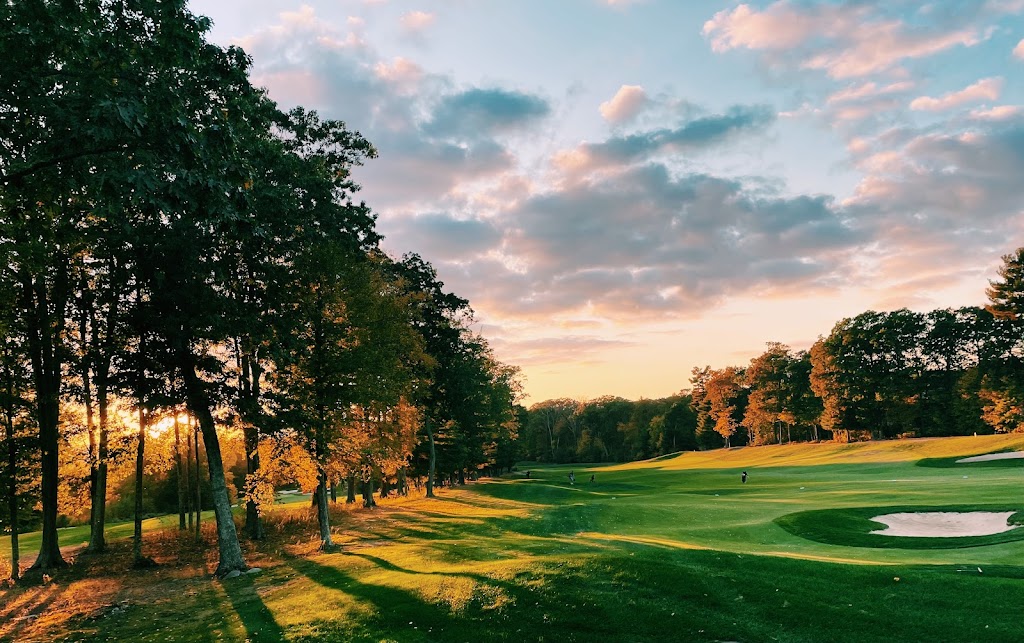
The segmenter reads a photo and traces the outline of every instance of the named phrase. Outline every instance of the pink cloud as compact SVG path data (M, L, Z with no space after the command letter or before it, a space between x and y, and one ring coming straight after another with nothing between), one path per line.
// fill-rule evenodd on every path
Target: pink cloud
M865 76L892 68L902 60L927 57L958 45L972 46L981 41L974 29L965 29L951 32L928 35L913 35L906 33L900 21L884 21L859 24L847 34L837 46L813 56L803 64L803 68L823 70L831 77L839 79Z
M414 90L424 75L424 70L414 62L402 57L396 57L391 65L381 61L374 66L374 73L378 78L394 85L404 91Z
M633 118L644 106L648 102L648 98L642 86L632 85L622 85L613 98L600 104L599 110L602 116L609 122L621 122Z
M1024 109L1020 106L1010 105L999 105L986 110L977 109L971 111L970 116L973 119L978 120L997 121L1008 120L1024 113Z
M400 22L403 28L409 32L421 32L435 22L435 14L419 11L413 11L405 14L400 18Z
M1013 55L1019 59L1024 60L1024 39L1022 39L1015 47L1013 50Z
M941 111L957 107L966 103L988 100L996 100L1000 96L1004 79L997 77L983 79L961 90L947 93L938 98L923 96L914 99L910 104L911 109L921 111Z
M869 98L903 92L913 88L914 83L910 81L902 81L882 86L878 86L875 82L868 82L855 86L850 86L834 93L828 97L826 102L831 105L838 103L842 103L861 100Z
M842 29L846 27L857 12L835 7L819 7L811 12L806 12L782 0L771 5L761 13L742 3L732 11L722 10L704 24L702 32L706 36L711 36L712 48L716 53L738 48L776 50L792 49L814 36L834 37Z
M901 20L873 18L867 6L794 5L785 0L780 0L759 11L743 3L731 11L721 11L703 25L703 34L711 40L712 49L717 53L740 48L769 52L776 63L788 55L790 63L806 69L823 70L832 78L853 78L891 69L904 59L926 57L958 45L971 46L982 40L973 28L928 32L910 31Z

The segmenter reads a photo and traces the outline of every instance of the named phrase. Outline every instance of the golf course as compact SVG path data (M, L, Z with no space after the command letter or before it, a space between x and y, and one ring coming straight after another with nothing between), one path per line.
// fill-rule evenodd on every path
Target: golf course
M1024 450L1020 434L844 444L828 443L739 448L679 454L649 461L611 466L551 466L523 463L512 474L439 491L436 500L417 495L384 501L373 511L336 506L335 552L319 552L313 519L305 502L279 505L267 514L268 539L247 545L246 560L260 571L224 580L212 578L213 554L159 521L148 523L144 549L161 564L152 570L130 571L130 541L116 539L109 555L79 557L70 571L46 584L0 590L0 638L21 641L879 641L1019 641L1019 612L1024 593L1024 529L1010 527L1024 523L1024 460L1013 457L958 463L969 456ZM874 516L896 513L1003 512L1008 523L1001 533L955 537L882 535ZM72 548L82 536L65 529L61 544ZM31 534L21 537L28 554Z

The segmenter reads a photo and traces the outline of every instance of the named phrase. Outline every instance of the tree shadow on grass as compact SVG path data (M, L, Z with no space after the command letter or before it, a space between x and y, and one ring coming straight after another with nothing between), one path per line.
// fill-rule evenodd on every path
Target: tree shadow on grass
M277 622L272 613L265 605L254 587L251 577L245 576L235 579L225 580L223 584L224 590L247 633L247 640L256 643L281 641L285 638L283 629Z
M425 601L414 593L388 586L364 583L340 569L308 559L292 558L286 562L290 567L310 580L325 587L343 592L358 600L372 605L381 616L371 618L361 625L367 628L366 635L377 641L392 635L403 641L430 639L430 633L436 636L445 631L444 638L456 631L456 636L468 636L472 634L466 624L446 607ZM358 636L359 626L350 622L334 626L345 629L348 634ZM322 631L331 624L321 624L320 636L329 633Z

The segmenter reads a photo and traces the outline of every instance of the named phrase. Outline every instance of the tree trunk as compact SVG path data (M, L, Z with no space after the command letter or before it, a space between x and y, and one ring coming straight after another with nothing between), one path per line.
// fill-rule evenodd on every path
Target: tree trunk
M174 462L177 479L179 531L184 531L186 528L186 520L185 516L186 504L186 484L184 466L182 460L181 438L180 431L180 423L178 417L177 409L174 409L174 439L175 457Z
M42 527L40 551L30 570L44 572L67 566L60 551L57 528L58 507L60 394L63 368L61 331L64 324L71 258L54 256L51 260L56 268L51 293L42 277L21 273L24 308L28 313L27 334L35 388L41 468L41 483Z
M189 432L185 437L185 451L184 455L185 465L185 482L186 500L187 528L191 530L193 526L193 504L194 497L192 472L193 448L193 439L194 431L190 420L187 425Z
M336 484L332 482L329 484L330 494L330 500L332 504L336 504L337 502Z
M96 477L92 500L93 514L90 529L90 538L87 550L93 553L99 553L104 551L106 547L105 538L105 516L109 449L108 422L108 399L105 381L99 381L97 389L98 407L99 415Z
M356 476L353 474L349 474L346 483L347 491L346 504L354 504L356 501Z
M195 523L195 537L197 541L201 539L201 514L202 510L201 483L201 466L199 444L199 430L198 421L192 428L193 451L195 456L194 497Z
M376 506L373 497L373 492L374 492L372 475L363 482L363 489L362 493L363 497L363 504L364 508L370 508Z
M40 419L39 432L39 441L41 453L41 482L42 526L41 543L39 553L31 569L43 572L67 566L60 551L57 531L59 466L58 440L59 436L59 403L56 389L40 394L37 404Z
M247 424L243 429L243 434L246 451L247 473L252 474L258 473L260 466L260 461L258 449L259 441L259 433L257 428ZM253 498L246 498L246 519L245 526L248 537L253 540L259 540L264 538L265 534L261 519L259 508Z
M244 571L248 568L243 558L233 518L217 433L210 407L210 401L192 363L191 355L187 355L183 363L182 374L190 410L199 423L207 456L218 538L219 562L215 574L221 577L235 570Z
M9 477L7 493L9 516L11 559L11 580L18 580L20 576L20 558L17 489L17 451L15 442L14 421L14 402L13 373L11 373L9 363L4 365L6 390L5 419L4 426L7 445L7 468Z
M428 432L429 444L429 462L427 479L426 484L426 497L431 498L435 498L434 488L436 461L436 448L433 433L428 419L426 426Z
M320 470L318 485L316 492L317 515L321 542L320 549L324 550L332 548L334 545L331 538L329 515L329 510L327 500L327 479L326 472Z
M259 430L256 425L260 400L262 368L259 364L254 352L242 346L251 342L244 340L237 340L237 349L239 372L241 406L243 417L243 438L246 451L247 474L253 476L258 475L260 467L259 444L260 439ZM259 508L253 498L246 497L246 517L245 526L248 537L253 540L261 540L265 535Z
M146 430L148 425L148 416L140 400L139 413L139 428L136 458L135 477L134 528L133 547L133 557L136 564L140 563L143 559L141 548L142 542L143 483Z
M99 461L98 450L97 428L94 421L94 415L92 389L92 370L90 366L91 345L88 339L89 319L91 311L91 298L87 297L88 288L84 283L82 289L83 295L81 316L79 322L79 339L81 343L82 351L81 370L80 374L82 386L82 402L86 412L86 431L89 439L90 485L90 535L92 531L92 526L96 524L98 510L96 488L98 484L98 465Z

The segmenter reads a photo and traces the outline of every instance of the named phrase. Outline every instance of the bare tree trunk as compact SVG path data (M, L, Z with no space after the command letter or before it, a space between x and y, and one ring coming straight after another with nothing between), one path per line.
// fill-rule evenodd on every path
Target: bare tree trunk
M28 314L27 331L30 357L35 387L41 470L42 533L39 554L29 570L43 572L67 566L60 551L57 528L59 468L59 425L60 399L63 365L60 335L64 323L69 279L67 272L71 264L70 257L52 257L57 267L51 294L43 277L21 274L23 305Z
M11 569L10 578L17 581L20 576L20 563L19 530L17 492L17 451L15 443L14 420L14 399L13 374L10 370L10 366L5 358L4 370L6 389L6 398L4 412L5 419L4 426L7 445L7 468L9 477L7 493L9 515L11 558Z
M364 508L370 508L376 506L373 497L374 489L372 475L363 481L363 504Z
M187 355L183 361L182 374L190 410L198 420L206 452L217 528L219 559L216 575L221 577L233 571L244 571L248 568L243 558L233 518L217 433L210 406L210 401L194 368L191 355Z
M347 478L346 484L347 490L346 504L352 504L356 502L356 475L350 473Z
M330 500L332 504L336 504L337 502L336 484L332 482L329 484L330 496Z
M175 458L174 462L177 480L179 526L179 531L184 531L186 528L186 520L185 516L186 504L186 484L184 466L182 460L181 438L180 431L180 423L178 417L177 409L173 409L174 417Z
M252 474L258 473L260 466L260 460L258 448L259 442L259 433L257 428L247 424L243 430L243 435L246 451L247 473ZM245 526L248 537L253 540L259 540L264 538L265 534L258 506L253 498L246 498L246 519Z
M194 496L192 472L193 448L193 440L194 430L190 418L187 424L189 432L185 437L185 473L187 528L191 530L193 526L193 512Z
M332 548L334 545L331 538L329 511L327 500L327 479L326 472L321 470L319 474L318 484L316 494L317 515L321 542L320 549L325 550Z
M436 459L436 450L434 438L431 426L428 419L426 426L428 432L429 444L429 462L427 479L426 484L426 497L431 498L435 498L434 490Z
M195 520L195 536L196 540L201 540L201 514L202 510L201 483L201 466L199 444L199 427L197 421L192 429L193 433L193 449L195 457L194 496Z
M140 400L139 405L139 428L136 458L135 477L134 526L133 549L133 556L136 567L141 565L145 559L142 555L142 526L144 461L146 432L148 425L148 415Z
M105 518L109 449L108 422L108 399L105 381L101 380L98 384L97 396L98 400L99 421L98 426L97 462L95 484L93 488L92 504L93 510L92 521L90 527L90 538L87 550L94 553L98 553L104 551L106 547L105 536Z

